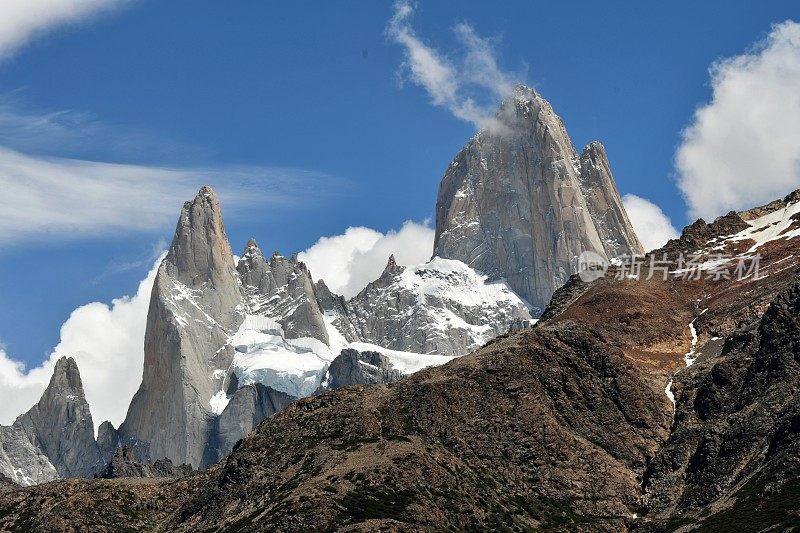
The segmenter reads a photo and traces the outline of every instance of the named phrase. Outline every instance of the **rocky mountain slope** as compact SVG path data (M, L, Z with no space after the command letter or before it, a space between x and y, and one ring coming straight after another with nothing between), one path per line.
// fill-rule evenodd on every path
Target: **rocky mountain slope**
M513 290L541 312L554 292L576 271L576 259L583 251L593 251L607 258L644 253L628 219L614 182L604 148L596 141L577 154L561 120L546 101L533 89L518 85L513 95L504 101L492 124L475 135L451 162L440 184L436 209L435 256L458 260L494 279L504 278Z
M370 351L360 352L353 349L344 349L330 365L316 394L320 394L351 385L386 384L398 381L403 377L402 373L393 367L390 358L378 352Z
M405 523L407 528L525 527L568 526L575 529L625 525L637 504L639 485L633 471L642 472L668 431L670 418L662 391L642 380L640 373L618 350L589 333L567 326L550 330L533 330L502 340L447 365L425 370L389 386L349 387L295 403L264 422L219 465L171 486L161 485L150 494L140 493L124 505L139 509L136 518L162 530L194 530L217 527L263 531L325 529L350 526L368 530ZM27 524L71 522L79 516L85 490L111 493L116 485L72 485L68 494L38 489L52 506L51 516ZM10 502L0 506L0 526L13 529L34 503L26 492L15 492ZM128 510L113 508L107 525ZM166 498L157 509L148 510L158 497ZM603 472L603 484L595 481L596 472Z
M46 526L56 531L83 525L109 530L127 516L133 527L151 530L399 530L487 529L585 531L753 531L782 530L797 525L800 500L800 413L800 260L797 255L800 232L800 192L746 213L732 213L709 224L699 221L685 229L683 235L647 257L637 278L623 263L590 284L575 276L558 292L535 328L499 338L472 354L385 385L352 386L295 402L263 422L221 462L208 470L176 480L150 481L59 482L7 492L0 504L0 529L18 530ZM357 368L360 360L380 369L382 360L351 353L348 369ZM731 276L741 261L749 264L759 256L759 270Z
M0 473L19 484L28 485L49 481L62 477L92 477L105 463L95 439L93 423L77 365L72 358L62 358L56 362L53 375L39 402L26 413L18 417L11 427L0 426Z
M649 465L642 480L642 518L636 523L639 528L657 530L698 523L722 531L734 525L754 531L774 524L796 524L800 480L794 454L800 443L798 432L792 429L798 403L796 337L800 331L797 312L800 265L797 255L800 232L800 192L795 192L784 199L743 213L730 213L709 224L700 220L685 229L680 238L651 253L655 266L667 256L671 273L666 282L660 270L650 278L649 257L639 279L613 280L615 273L588 285L575 277L555 295L542 324L577 323L595 328L621 346L624 353L665 387L665 395L675 401L671 433ZM759 269L751 270L757 257Z

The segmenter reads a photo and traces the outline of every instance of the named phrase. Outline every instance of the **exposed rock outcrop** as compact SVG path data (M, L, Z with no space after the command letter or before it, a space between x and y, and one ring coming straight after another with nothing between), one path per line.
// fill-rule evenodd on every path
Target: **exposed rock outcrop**
M328 345L329 340L321 309L317 301L314 284L306 266L295 257L287 259L276 252L270 260L266 260L255 240L251 239L247 244L245 251L236 268L246 291L250 312L274 318L282 325L285 337L291 339L306 337L313 337Z
M283 409L297 398L257 383L238 388L223 411L217 419L215 446L216 455L211 462L216 462L225 457L231 452L235 444L253 430L261 421Z
M118 431L110 421L105 421L98 427L97 443L103 458L106 463L110 462L114 456L118 447L120 440L120 436Z
M332 293L323 280L318 280L315 285L315 291L318 303L324 315L329 318L330 324L344 339L347 342L355 342L360 340L360 335L350 319L350 311L346 299L342 296Z
M33 485L59 479L59 473L41 449L32 444L26 433L17 424L9 427L0 426L0 472L13 482L20 485Z
M194 471L189 465L176 466L168 459L160 459L152 463L144 463L137 460L133 449L128 446L123 446L117 449L112 459L96 477L106 479L129 478L171 478L187 476Z
M395 382L402 378L403 374L394 368L389 358L377 352L368 351L362 352L352 349L344 349L334 360L329 367L323 380L316 394L320 394L346 386L353 385L386 384Z
M20 485L32 485L66 477L90 477L105 464L95 439L93 422L76 362L71 358L63 357L56 362L53 375L39 402L26 413L18 417L11 427L0 426L0 472Z
M16 489L19 485L17 484L4 474L0 472L0 493Z
M611 172L610 166L604 146L598 141L594 141L585 147L579 158L579 181L592 219L602 241L605 254L609 259L627 255L638 255L644 251L629 219Z
M502 281L492 282L459 261L436 258L422 265L405 267L398 265L391 256L381 276L348 302L348 317L363 341L394 350L424 354L463 355L481 346L493 337L506 332L513 321L531 319L527 305Z
M453 160L441 181L437 200L434 256L459 260L493 278L505 278L512 289L542 312L554 291L576 271L576 259L582 251L593 251L605 257L639 254L644 252L628 220L612 178L604 149L597 143L590 144L579 157L561 121L548 102L532 89L519 85L513 96L504 101L492 125L476 134Z

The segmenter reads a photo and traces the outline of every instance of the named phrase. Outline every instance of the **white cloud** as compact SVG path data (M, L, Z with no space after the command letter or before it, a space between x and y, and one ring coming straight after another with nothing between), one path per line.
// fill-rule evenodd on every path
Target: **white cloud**
M3 0L0 4L0 59L7 57L38 35L59 26L81 22L96 14L124 4L128 0Z
M72 356L78 365L96 429L104 420L110 420L118 427L123 420L132 397L141 383L144 357L144 334L150 295L158 266L163 258L163 253L157 260L153 268L139 286L135 296L116 299L109 305L97 302L82 306L73 311L61 328L60 341L48 359L41 365L26 371L22 364L12 359L4 350L0 349L0 423L7 425L37 402L49 382L56 361L63 356Z
M0 147L0 234L0 247L25 241L32 236L46 236L68 238L148 231L165 228L172 224L184 198L192 198L204 183L215 187L229 213L242 205L268 204L273 206L304 204L334 190L337 180L324 174L296 169L262 167L170 168L142 165L129 165L60 158L36 157L6 148Z
M404 48L406 60L402 67L412 82L425 89L434 105L445 108L458 118L472 123L481 128L492 119L498 101L512 93L515 75L504 72L498 65L494 48L490 40L480 37L470 25L461 22L454 29L455 34L463 49L463 57L459 62L454 62L436 49L426 44L410 25L410 19L414 12L413 6L404 0L395 3L394 14L387 27L387 36ZM479 96L483 96L485 104L478 103Z
M399 265L417 265L428 261L432 255L434 231L427 223L423 224L407 221L399 231L390 231L385 234L365 227L350 227L341 235L320 238L313 246L299 254L299 259L306 263L315 280L322 279L331 290L348 298L354 296L369 283L377 279L386 266L389 256L393 254Z
M657 249L664 245L668 240L678 237L679 233L672 224L670 220L657 205L647 200L632 194L626 194L623 198L624 207L635 230L646 251Z
M732 209L743 209L780 197L800 186L800 60L800 23L787 21L773 27L768 37L747 53L718 61L710 69L713 94L711 102L699 108L695 113L692 124L683 132L683 140L677 151L676 162L679 174L679 186L689 205L691 216L711 219Z

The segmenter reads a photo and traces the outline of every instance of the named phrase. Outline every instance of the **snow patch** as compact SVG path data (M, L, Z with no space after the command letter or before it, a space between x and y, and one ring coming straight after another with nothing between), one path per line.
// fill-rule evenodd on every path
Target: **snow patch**
M696 349L698 338L697 332L694 325L694 319L689 325L690 332L692 337L691 346L690 350L684 356L685 364L687 368L691 366L695 361L696 359ZM706 312L707 309L700 313Z
M226 395L224 391L218 391L209 401L212 413L216 415L220 415L224 410L228 404L231 399Z
M684 356L685 368L690 367L697 360L696 350L698 341L698 337L696 329L694 325L696 318L689 323L689 327L691 336L691 346L689 351ZM680 369L672 374L665 388L665 393L671 402L673 407L673 420L674 420L676 409L676 401L672 389L674 378L682 369ZM708 311L708 307L699 313L701 315Z
M280 324L273 319L259 315L247 315L242 325L229 341L236 349L232 365L240 386L259 383L296 397L304 397L313 393L319 385L321 376L335 356L331 349L322 342L314 338L287 339Z
M758 248L769 242L781 239L791 239L800 236L800 228L787 231L796 221L791 218L795 215L800 214L800 202L796 202L773 212L749 221L751 226L724 240L734 242L749 240L753 240L754 244L744 254L753 254Z
M410 352L405 352L387 349L373 344L360 342L356 342L348 346L359 351L374 351L382 354L388 358L395 369L406 375L411 374L432 366L438 366L446 363L459 356L447 356L431 354L421 354Z

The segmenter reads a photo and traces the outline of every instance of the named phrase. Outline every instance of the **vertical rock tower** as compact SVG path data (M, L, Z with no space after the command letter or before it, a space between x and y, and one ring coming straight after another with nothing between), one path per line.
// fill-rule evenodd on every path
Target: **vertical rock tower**
M60 477L90 477L104 465L100 450L95 440L93 420L85 396L82 382L77 363L71 358L63 357L56 362L53 375L48 386L37 404L17 419L13 427L22 429L32 444L46 455Z
M604 148L597 142L592 143L579 155L573 145L562 122L547 101L531 88L517 85L513 94L503 102L493 122L473 137L452 161L441 182L437 199L434 256L459 260L493 278L505 278L511 288L536 308L543 310L552 294L575 271L576 261L581 252L589 250L608 258L629 254L641 254L643 250L626 214L612 177Z
M187 463L196 468L202 465L206 446L214 430L215 422L210 403L212 396L223 388L226 374L235 352L227 341L243 322L245 310L241 286L237 278L234 260L224 227L218 197L210 187L203 187L193 200L184 204L169 252L159 268L151 297L146 328L143 381L130 406L125 423L119 428L122 439L140 445L140 454L155 459L166 457L177 464Z

